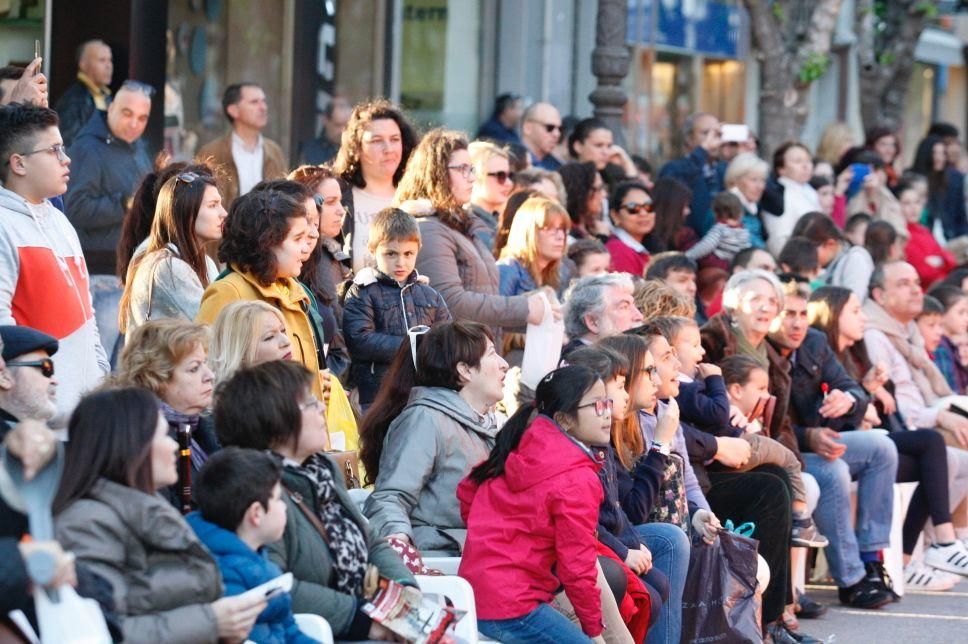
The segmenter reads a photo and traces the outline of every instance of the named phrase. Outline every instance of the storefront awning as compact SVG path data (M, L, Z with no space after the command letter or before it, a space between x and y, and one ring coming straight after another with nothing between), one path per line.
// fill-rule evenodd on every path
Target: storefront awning
M915 57L919 62L931 64L958 67L965 66L963 51L964 43L951 33L934 28L928 27L922 32L915 50Z

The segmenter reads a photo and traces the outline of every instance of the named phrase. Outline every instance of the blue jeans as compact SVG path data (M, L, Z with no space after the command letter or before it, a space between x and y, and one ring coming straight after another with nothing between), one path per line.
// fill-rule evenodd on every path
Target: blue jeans
M866 574L859 552L885 549L889 544L893 505L893 487L896 475L898 458L895 444L886 436L868 431L850 431L841 433L840 442L848 447L842 458L829 461L814 453L803 453L807 472L815 477L821 491L820 501L813 516L820 531L830 542L825 551L833 578L841 588L858 583ZM852 528L850 497L851 478L858 479L856 526Z
M587 644L591 639L566 617L547 604L541 604L531 612L521 617L501 620L478 620L478 630L487 637L508 644L519 642L526 643L566 644L577 643Z
M635 529L648 549L652 552L654 567L666 575L669 582L669 598L662 606L658 620L649 630L646 640L647 644L679 644L681 631L682 597L688 569L691 548L688 536L677 526L665 523L650 523L636 526Z
M112 275L90 275L90 284L95 317L101 344L104 349L109 360L113 358L112 352L119 338L118 319L120 301L123 293L123 288L118 278ZM111 368L115 366L112 361Z

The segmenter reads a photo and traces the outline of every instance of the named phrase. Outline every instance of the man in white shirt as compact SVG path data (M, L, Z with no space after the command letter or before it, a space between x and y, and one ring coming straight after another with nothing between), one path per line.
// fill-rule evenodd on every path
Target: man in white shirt
M261 135L268 122L268 107L264 90L255 83L244 82L231 85L225 91L222 102L224 112L231 126L231 131L223 137L203 146L196 157L201 161L212 160L227 173L229 180L223 191L223 203L230 204L236 197L248 193L259 181L285 178L288 166L279 144Z

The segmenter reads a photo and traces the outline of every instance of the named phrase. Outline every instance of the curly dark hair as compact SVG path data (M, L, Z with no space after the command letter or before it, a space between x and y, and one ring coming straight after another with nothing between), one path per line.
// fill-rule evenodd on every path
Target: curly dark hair
M587 214L588 197L594 186L594 178L597 171L593 162L570 162L560 167L557 171L561 176L567 193L567 200L566 207L573 223L577 225L584 225Z
M218 257L220 261L241 271L250 272L264 287L272 284L276 278L277 265L272 249L283 242L288 234L291 224L290 220L306 216L305 204L298 199L276 190L250 191L233 202L224 223L223 234L218 250Z
M426 199L430 201L440 221L450 227L466 233L470 221L462 208L462 204L456 200L451 189L448 165L454 152L468 149L468 141L462 132L437 128L427 133L414 151L411 164L399 183L394 203L401 204L409 200Z
M355 106L342 136L341 145L333 165L333 171L340 179L360 188L367 186L363 176L360 158L363 134L367 125L376 120L389 119L396 122L400 130L402 142L402 154L400 163L393 176L393 182L396 187L402 178L411 154L419 141L418 133L399 107L385 99L380 98L361 103Z

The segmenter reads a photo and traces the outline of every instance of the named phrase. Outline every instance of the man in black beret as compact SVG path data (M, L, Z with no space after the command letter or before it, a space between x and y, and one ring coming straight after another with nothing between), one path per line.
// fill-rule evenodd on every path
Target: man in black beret
M54 376L54 365L51 357L58 349L58 342L54 337L28 327L8 325L0 327L0 412L0 439L20 420L50 421L56 414L56 390L57 382Z

